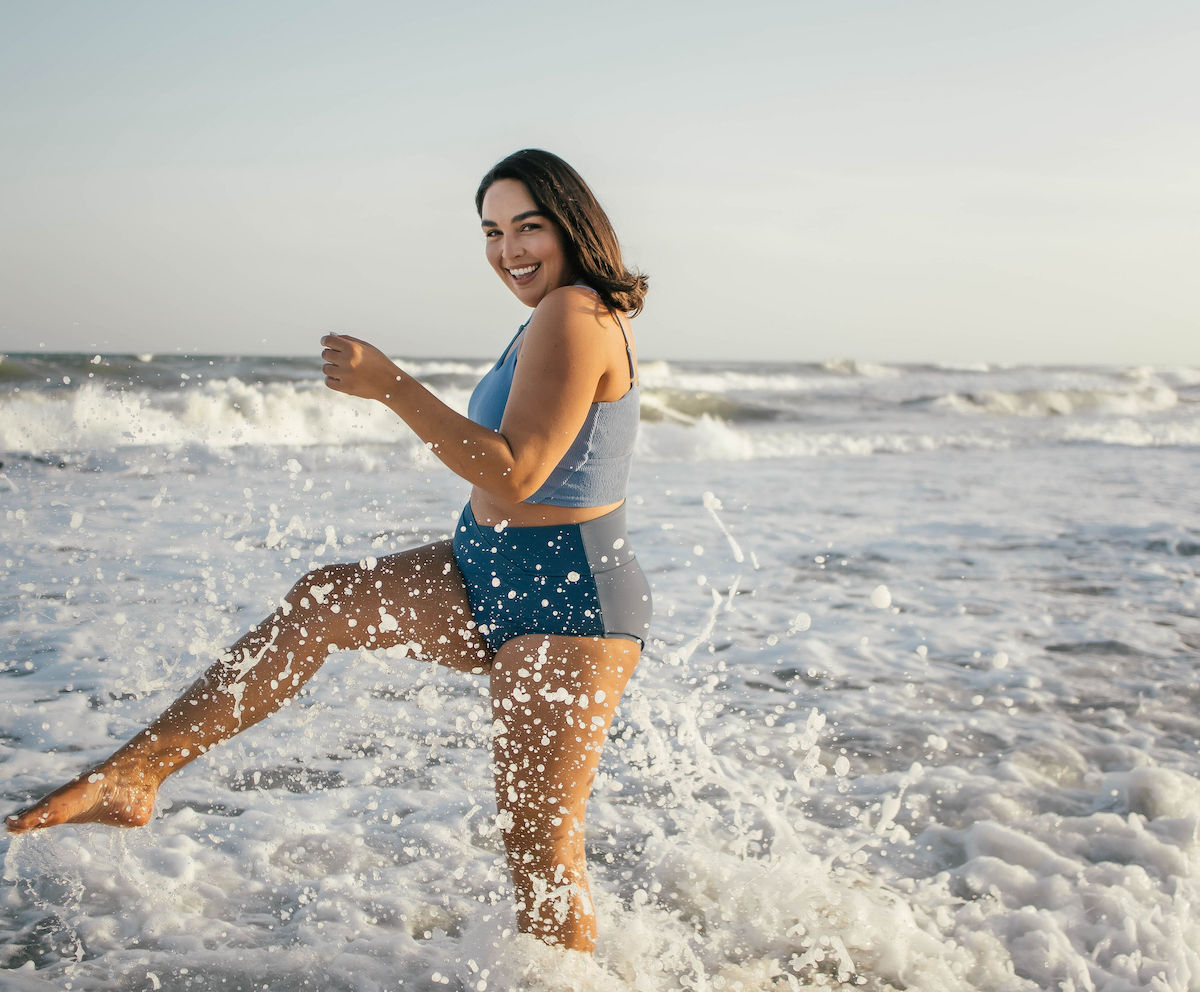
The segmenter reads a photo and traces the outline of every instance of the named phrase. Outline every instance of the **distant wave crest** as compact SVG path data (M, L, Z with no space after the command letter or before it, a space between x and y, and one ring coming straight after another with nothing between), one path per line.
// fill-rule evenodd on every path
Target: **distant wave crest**
M648 460L760 459L914 453L949 448L999 449L1050 443L1084 443L1135 446L1200 446L1200 373L1191 369L1062 369L925 366L872 366L854 362L774 364L646 361L640 370L642 404L641 457ZM312 360L163 356L27 355L0 358L0 452L52 459L131 448L198 448L220 453L235 448L337 446L346 449L380 446L429 458L423 446L382 406L328 392ZM456 410L464 411L471 390L488 363L459 360L420 360L401 363Z
M1004 416L1040 417L1049 416L1067 416L1083 413L1095 413L1132 416L1172 409L1179 401L1177 393L1166 385L1146 385L1139 388L1121 390L1107 389L1032 389L1009 392L990 390L974 393L953 393L942 398L939 402L960 412L975 412Z

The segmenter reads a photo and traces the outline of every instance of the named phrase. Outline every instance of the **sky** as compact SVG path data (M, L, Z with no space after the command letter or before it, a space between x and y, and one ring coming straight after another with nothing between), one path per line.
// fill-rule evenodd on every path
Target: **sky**
M675 2L357 2L0 0L0 351L307 354L328 329L368 338L393 356L485 358L499 353L526 312L487 266L472 194L485 169L518 147L545 147L572 162L596 192L618 231L627 263L649 274L651 291L635 327L643 357L665 359L1156 365L1200 365L1200 5L1191 0L1112 0Z

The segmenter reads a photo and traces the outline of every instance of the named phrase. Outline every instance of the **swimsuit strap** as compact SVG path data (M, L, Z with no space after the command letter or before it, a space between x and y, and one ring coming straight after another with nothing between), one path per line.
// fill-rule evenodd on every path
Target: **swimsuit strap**
M525 323L521 324L517 331L497 361L495 367L498 368L505 363L513 349L514 346L529 322L528 319Z
M631 388L636 385L635 378L634 360L631 345L623 324L618 313L614 310L610 310L617 322L622 334L625 344L630 377L630 384Z
M636 385L635 376L634 360L631 345L623 323L617 311L606 306L616 320L621 331L625 346L629 371L631 388ZM587 289L599 296L598 292L595 288L583 281L578 281L572 285Z

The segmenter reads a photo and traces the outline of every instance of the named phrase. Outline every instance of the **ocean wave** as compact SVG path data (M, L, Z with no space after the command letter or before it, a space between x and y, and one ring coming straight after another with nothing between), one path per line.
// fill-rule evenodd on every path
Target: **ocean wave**
M736 392L757 393L806 393L833 386L828 375L822 374L818 366L783 367L774 369L760 366L739 368L718 366L689 368L665 361L645 361L639 365L639 381L644 390L669 390L721 394Z
M713 416L703 415L691 423L667 422L644 424L638 439L638 459L649 462L679 462L780 460L846 456L859 457L886 454L903 455L947 449L1006 449L1013 446L1014 438L994 434L978 433L940 434L896 431L846 430L767 430L745 429Z
M1189 369L1081 369L997 368L983 373L912 366L873 378L830 371L816 364L754 365L685 364L649 361L641 365L642 443L644 457L670 461L686 458L760 459L919 452L948 448L1006 448L1031 444L1090 443L1135 446L1200 446L1200 375ZM311 359L203 358L174 356L26 355L0 358L0 451L55 461L74 453L191 446L219 452L239 447L407 446L413 436L382 406L327 391ZM433 359L403 363L454 409L464 411L471 390L488 364L471 360Z
M75 389L95 383L135 390L157 390L186 388L189 383L237 379L263 385L275 382L306 382L318 384L322 381L319 356L195 356L172 354L107 355L76 353L0 354L0 388ZM472 359L397 359L398 363L414 377L436 381L474 382L490 367L490 363Z
M1114 421L1097 421L1064 425L1062 440L1067 442L1088 443L1130 447L1200 447L1200 422L1148 422L1131 418L1122 418Z
M91 384L68 393L19 393L0 401L0 452L53 464L84 464L105 470L115 466L103 453L132 449L208 451L222 457L232 449L339 448L347 452L383 447L415 461L430 457L423 446L385 407L334 395L317 386L274 383L264 386L231 380L177 393L113 392ZM652 393L643 400L643 421L638 442L638 458L649 462L732 461L910 454L948 449L1000 450L1029 444L1086 443L1135 447L1200 446L1200 419L1134 417L1048 418L1032 431L1016 428L1030 418L946 420L928 416L884 418L886 423L835 424L778 420L760 410L756 419L734 403L735 418L719 415L729 406L718 397L667 398ZM458 389L443 396L457 410L466 407L467 391Z
M1123 373L1123 378L1143 382L1164 382L1179 388L1184 388L1200 386L1200 367L1174 367L1166 368L1144 366L1127 369Z
M937 398L935 403L961 413L982 413L1000 416L1034 417L1067 416L1083 413L1095 413L1111 415L1134 415L1159 412L1170 409L1179 403L1177 392L1166 385L1149 383L1126 390L1100 389L1032 389L1012 391L989 390L967 393L953 393Z
M112 390L91 382L69 392L21 391L0 399L0 451L32 453L76 451L133 446L160 446L198 444L218 450L241 446L293 446L395 443L408 435L394 415L378 404L330 394L321 383L251 383L230 379L171 392L144 390ZM442 395L451 406L465 410L466 392L456 391Z
M694 424L705 416L736 423L753 422L774 419L782 415L779 406L768 403L745 402L725 394L687 391L682 389L661 389L657 390L643 390L641 397L641 413L643 421L648 423L667 422Z
M836 375L868 378L873 379L891 379L899 377L904 374L903 370L897 367L876 363L851 359L838 359L824 362L821 366L825 371Z
M975 363L966 363L940 362L938 363L933 363L928 367L936 371L960 373L971 373L986 374L994 368L990 364L981 362Z

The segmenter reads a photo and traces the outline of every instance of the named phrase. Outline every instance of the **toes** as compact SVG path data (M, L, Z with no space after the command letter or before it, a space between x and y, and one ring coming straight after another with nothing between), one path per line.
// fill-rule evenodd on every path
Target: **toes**
M36 808L29 808L8 816L5 821L8 832L13 833L23 833L45 825L49 815L38 815Z
M22 833L46 827L55 826L69 821L88 805L88 796L86 792L76 796L69 785L45 797L36 803L6 818L6 827L10 833Z

